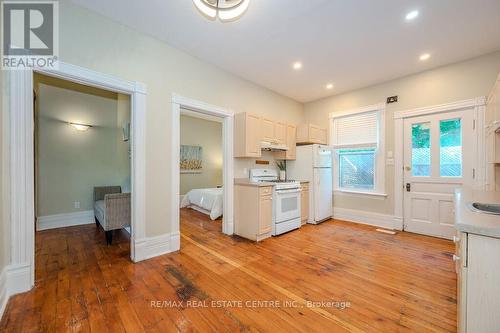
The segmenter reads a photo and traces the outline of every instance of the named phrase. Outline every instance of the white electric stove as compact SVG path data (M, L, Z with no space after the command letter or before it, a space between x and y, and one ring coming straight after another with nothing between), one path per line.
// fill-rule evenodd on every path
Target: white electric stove
M274 169L250 169L250 182L256 182L273 183L273 226L272 235L276 236L301 227L301 187L299 181L289 180L279 180L278 171Z

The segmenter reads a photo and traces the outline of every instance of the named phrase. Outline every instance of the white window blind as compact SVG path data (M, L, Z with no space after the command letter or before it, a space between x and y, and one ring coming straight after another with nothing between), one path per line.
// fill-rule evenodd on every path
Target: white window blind
M336 118L334 120L333 143L336 148L347 148L349 147L354 148L358 147L362 148L367 147L365 148L377 147L378 143L378 112L369 112L358 114Z

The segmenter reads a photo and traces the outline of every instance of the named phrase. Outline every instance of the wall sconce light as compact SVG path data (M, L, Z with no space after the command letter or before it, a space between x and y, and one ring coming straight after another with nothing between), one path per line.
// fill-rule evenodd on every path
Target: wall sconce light
M89 125L74 123L69 123L69 125L70 125L76 129L76 130L81 131L86 131L93 126Z

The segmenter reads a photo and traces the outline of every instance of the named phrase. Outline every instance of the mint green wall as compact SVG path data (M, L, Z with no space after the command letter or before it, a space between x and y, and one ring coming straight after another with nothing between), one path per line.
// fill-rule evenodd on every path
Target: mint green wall
M130 190L130 161L128 155L128 142L122 141L122 123L130 117L129 97L86 88L81 91L81 86L73 84L65 85L64 81L57 82L46 82L36 83L37 91L37 131L36 136L37 168L37 216L43 216L89 210L93 210L93 186L121 185L124 191ZM85 132L78 131L68 124L68 122L88 124L94 126ZM75 208L75 201L80 203L80 208Z

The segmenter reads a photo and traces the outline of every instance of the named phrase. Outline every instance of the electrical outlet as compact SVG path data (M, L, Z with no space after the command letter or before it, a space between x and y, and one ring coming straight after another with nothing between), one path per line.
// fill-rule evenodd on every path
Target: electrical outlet
M75 201L74 204L74 208L76 209L80 209L80 202L79 201Z

